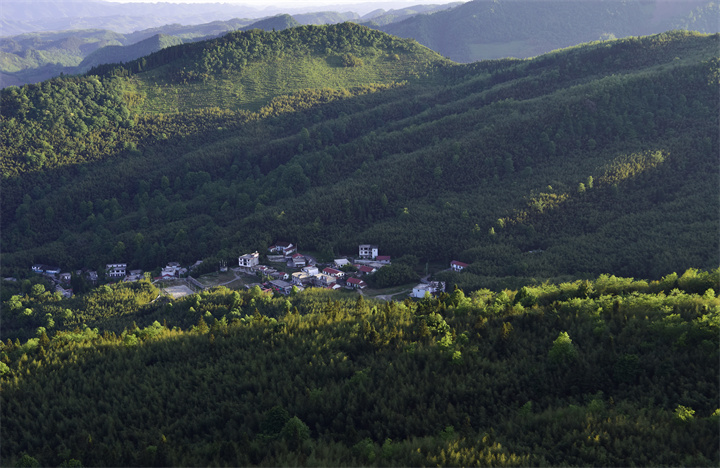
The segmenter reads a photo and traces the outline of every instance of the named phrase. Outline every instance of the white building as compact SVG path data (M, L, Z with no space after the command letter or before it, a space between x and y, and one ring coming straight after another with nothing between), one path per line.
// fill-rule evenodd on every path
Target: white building
M127 264L125 263L118 263L116 264L106 264L106 272L108 277L113 278L123 278L126 276Z
M378 245L363 244L359 246L359 258L366 259L376 259L378 255Z
M318 267L311 265L310 266L306 266L302 268L301 267L301 271L306 273L311 276L317 275L320 271L319 271Z
M417 298L424 298L426 293L430 293L432 295L444 291L445 287L445 282L432 282L428 284L423 283L419 284L415 287L413 289L411 296Z
M251 268L255 266L259 265L259 254L257 251L251 254L246 254L239 257L238 260L239 266L245 268Z

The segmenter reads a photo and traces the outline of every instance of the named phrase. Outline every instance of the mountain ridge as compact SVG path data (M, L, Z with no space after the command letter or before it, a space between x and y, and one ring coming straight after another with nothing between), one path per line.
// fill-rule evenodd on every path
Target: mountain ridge
M260 250L276 239L293 239L325 257L354 251L357 243L374 242L393 256L411 255L435 265L454 259L471 261L473 267L453 280L470 288L511 275L529 281L566 275L585 276L618 269L627 275L650 277L672 269L711 266L717 219L710 204L697 201L716 189L711 148L716 144L717 35L709 36L677 31L654 36L602 42L567 49L530 60L496 60L461 66L437 60L407 83L305 91L272 100L257 110L213 109L198 101L196 111L139 113L145 102L176 95L172 85L152 96L131 83L138 78L127 68L108 68L106 76L79 78L103 87L116 124L92 115L84 116L95 150L71 145L52 153L42 146L24 146L4 138L6 190L2 208L7 220L5 264L20 267L25 261L97 263L120 241L139 265L152 265L162 254L185 260L208 255L228 259L249 249ZM234 38L276 38L300 33L301 29L271 33L238 33ZM672 242L691 214L693 238L678 246ZM64 199L95 199L92 209L59 208ZM660 206L666 213L640 236L633 226L659 215ZM570 223L582 219L580 226L558 236L552 221ZM636 175L605 183L609 166ZM39 169L59 164L69 166L57 169L72 187ZM46 214L43 207L52 207L52 224L30 235ZM231 36L215 44L232 56ZM368 40L378 37L356 26L340 25L333 28L354 28ZM619 200L633 200L631 213L621 214ZM264 67L279 59L272 53L256 62ZM656 190L662 183L678 188L664 195ZM526 210L529 222L509 222ZM101 232L110 246L98 251ZM1 95L12 103L19 89ZM132 237L140 231L146 240L137 245ZM217 77L195 86L217 86ZM639 263L633 252L643 252L648 260ZM82 166L94 175L79 180ZM70 127L67 135L79 135L80 130ZM534 256L525 253L539 249L545 252ZM64 241L53 234L65 230ZM28 111L43 116L42 108ZM57 189L41 189L52 182ZM112 187L126 187L125 195ZM120 235L107 234L108 226Z

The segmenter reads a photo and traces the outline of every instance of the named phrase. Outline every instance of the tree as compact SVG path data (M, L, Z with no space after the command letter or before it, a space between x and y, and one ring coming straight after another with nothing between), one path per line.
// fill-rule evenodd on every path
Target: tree
M32 286L31 291L31 295L34 297L38 297L42 295L46 290L44 285L42 284L36 284Z
M307 425L296 416L289 419L284 425L280 433L283 439L285 439L292 450L297 450L304 441L310 438L310 431Z
M558 364L574 360L577 358L577 352L567 332L560 332L557 339L553 343L548 355L551 362Z

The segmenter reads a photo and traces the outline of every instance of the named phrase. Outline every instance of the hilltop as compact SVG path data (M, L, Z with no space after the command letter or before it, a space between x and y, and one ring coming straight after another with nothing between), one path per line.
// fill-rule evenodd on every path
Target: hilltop
M429 263L435 272L453 259L472 264L465 272L445 278L470 290L490 284L529 283L557 277L588 277L606 272L648 278L691 267L712 268L718 248L717 163L718 37L682 32L582 45L529 60L501 60L456 66L412 41L403 41L353 24L301 28L282 31L234 33L217 40L167 48L138 61L95 70L100 76L70 78L3 92L3 192L3 269L24 269L37 261L77 268L111 262L116 254L143 269L172 260L189 261L204 258L233 260L240 253L265 248L276 239L291 239L324 257L355 251L359 242L381 244L383 251L420 269ZM332 83L335 89L317 89L320 83ZM272 79L259 78L261 69Z
M100 66L88 72L105 76L128 76L127 85L145 97L142 112L188 111L213 107L229 109L257 110L275 97L307 89L328 88L338 89L368 84L416 80L435 64L449 63L446 59L411 40L401 40L377 31L349 23L324 26L305 26L269 32L255 29L243 32L230 33L220 38L169 48L120 66L112 65ZM277 17L275 21L291 21L290 17Z

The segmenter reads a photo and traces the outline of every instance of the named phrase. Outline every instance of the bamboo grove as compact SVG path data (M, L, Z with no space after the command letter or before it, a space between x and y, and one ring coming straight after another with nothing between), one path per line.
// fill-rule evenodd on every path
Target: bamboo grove
M121 284L94 291L72 304L67 323L58 317L55 328L39 328L39 336L23 342L7 338L2 346L2 465L37 461L42 467L73 463L88 466L288 465L378 466L461 465L531 466L538 465L672 465L715 466L718 462L718 342L720 301L712 287L718 285L720 272L689 271L650 282L604 275L594 280L498 291L479 290L466 296L461 289L414 302L378 302L322 290L308 291L289 297L273 297L259 291L237 292L222 287L173 301L152 301L152 287ZM54 303L34 286L28 294L7 299L44 314ZM7 323L23 319L19 310Z

